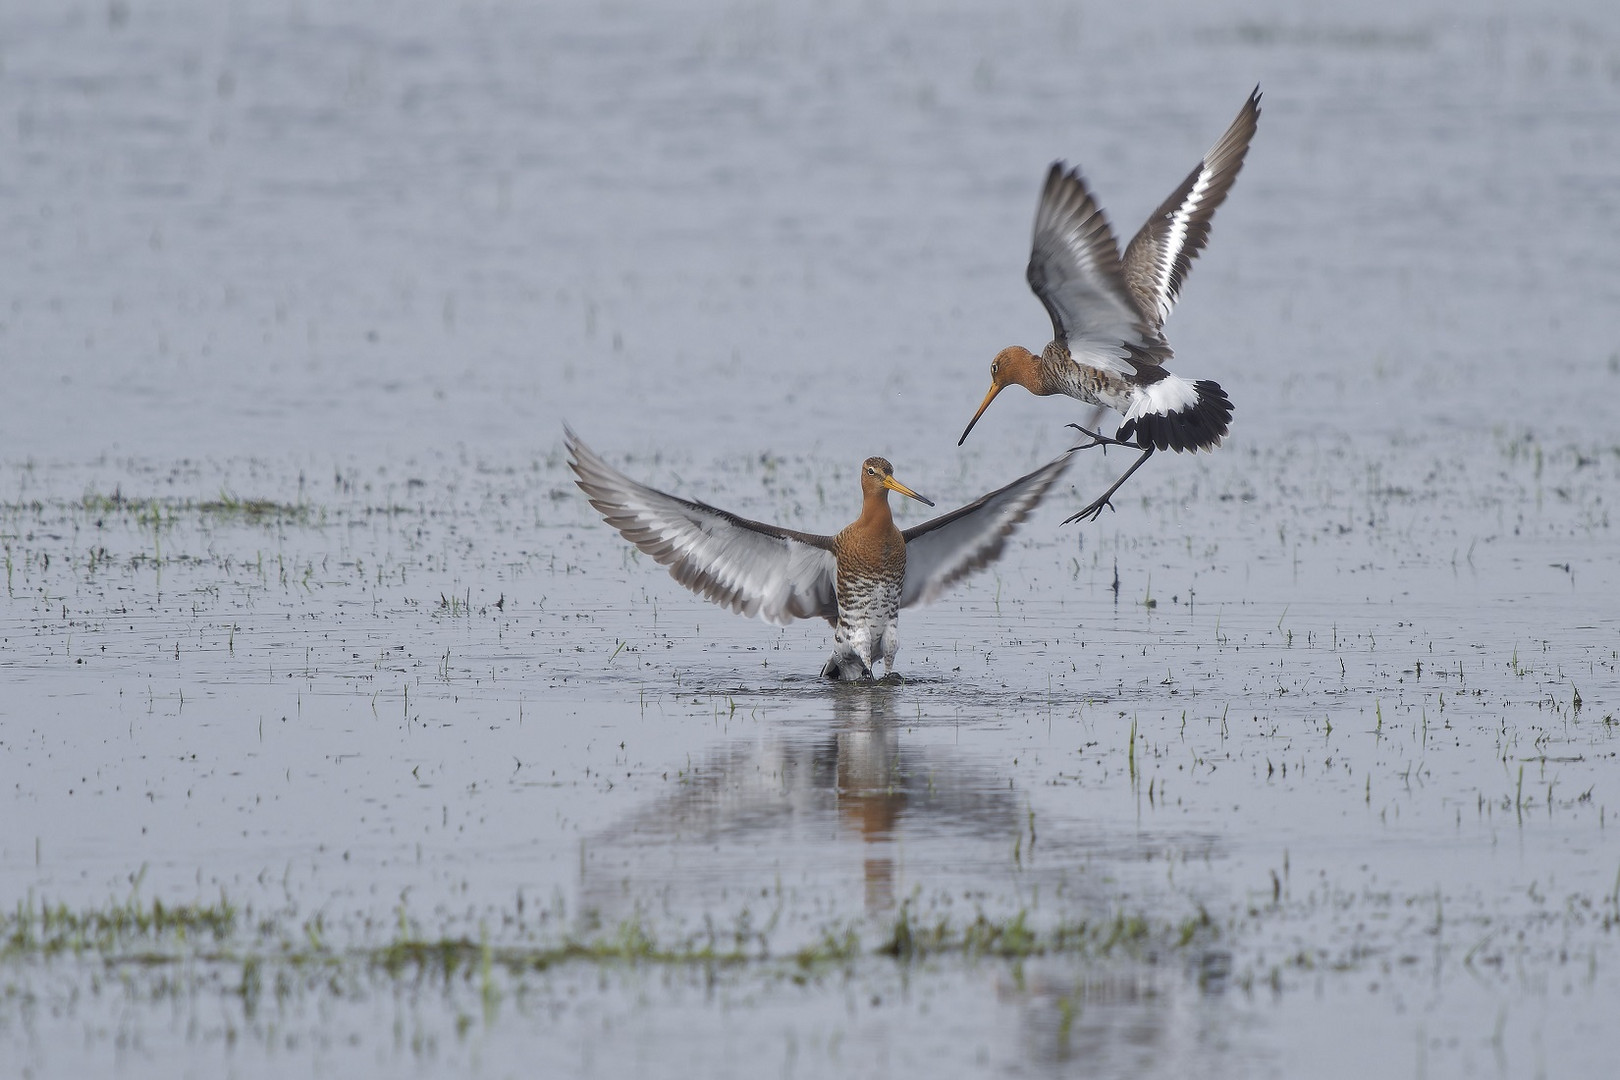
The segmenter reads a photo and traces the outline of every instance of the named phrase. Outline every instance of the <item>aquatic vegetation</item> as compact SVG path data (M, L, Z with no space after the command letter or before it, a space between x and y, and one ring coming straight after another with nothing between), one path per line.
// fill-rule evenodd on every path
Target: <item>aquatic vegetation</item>
M1206 911L1174 923L1123 912L1094 921L1061 919L1045 926L1027 909L999 918L981 912L962 922L943 915L920 919L909 900L889 919L829 925L802 947L777 953L744 912L730 935L689 934L662 941L639 915L584 936L565 932L530 940L495 940L487 932L422 936L402 913L395 935L380 942L334 942L321 915L302 918L286 911L257 913L222 896L213 902L179 903L140 898L138 884L127 899L81 909L28 897L0 917L0 966L89 959L112 965L137 964L147 968L173 967L182 979L196 963L241 966L243 993L255 993L269 973L281 968L341 971L351 977L377 973L403 985L487 978L496 967L512 977L544 973L564 965L745 966L771 971L794 967L807 970L871 959L908 963L941 958L1023 959L1046 956L1106 958L1117 953L1141 960L1207 943L1220 933ZM494 920L511 924L522 921L507 911Z

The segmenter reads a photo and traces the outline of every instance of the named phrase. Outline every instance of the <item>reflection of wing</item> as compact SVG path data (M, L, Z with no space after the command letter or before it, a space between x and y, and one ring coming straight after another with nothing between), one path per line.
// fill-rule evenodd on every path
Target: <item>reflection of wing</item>
M1011 532L1030 514L1068 465L1073 451L1067 452L1035 471L955 511L905 530L906 550L906 569L901 596L901 607L934 600L951 585L998 559Z
M821 617L836 622L836 566L831 537L802 533L748 520L705 504L680 499L641 484L614 470L565 426L565 442L579 486L608 523L670 571L675 580L706 599L744 614L783 625L797 618Z
M1053 341L1068 348L1077 361L1122 374L1133 372L1124 362L1124 341L1147 349L1160 343L1156 334L1147 327L1126 284L1120 256L1109 223L1077 170L1053 163L1037 209L1031 256L1026 272L1029 285L1046 308L1053 323Z
M1191 262L1207 241L1214 212L1224 200L1243 163L1260 115L1258 86L1217 144L1145 223L1127 247L1123 258L1124 274L1138 309L1154 328L1161 326L1174 307Z

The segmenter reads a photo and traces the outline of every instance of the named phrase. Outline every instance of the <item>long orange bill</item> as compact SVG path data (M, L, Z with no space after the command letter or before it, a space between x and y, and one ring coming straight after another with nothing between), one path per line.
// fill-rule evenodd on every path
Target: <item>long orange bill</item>
M885 477L883 481L884 487L919 501L930 507L935 506L934 502L920 495L890 475Z
M968 435L984 412L995 398L1002 388L1001 384L994 383L984 399L981 405L970 421L959 440L959 446L964 443Z

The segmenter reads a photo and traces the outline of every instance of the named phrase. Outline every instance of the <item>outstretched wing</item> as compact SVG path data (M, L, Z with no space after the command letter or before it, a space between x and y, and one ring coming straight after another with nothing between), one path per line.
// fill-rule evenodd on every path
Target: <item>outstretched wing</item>
M836 566L831 537L802 533L748 520L706 504L681 499L636 482L611 467L565 426L565 444L578 485L604 520L669 571L675 580L704 598L748 616L756 615L772 623L785 624L796 618L820 617L836 622Z
M1176 190L1156 210L1129 243L1123 259L1125 277L1138 308L1155 329L1161 326L1173 309L1193 258L1206 245L1214 212L1225 199L1242 166L1260 114L1260 92L1257 86L1226 132Z
M1087 362L1124 375L1132 370L1124 361L1129 352L1124 342L1148 350L1161 343L1156 332L1146 324L1127 286L1115 239L1106 217L1078 171L1059 162L1052 164L1037 208L1030 261L1026 271L1027 282L1048 311L1053 324L1053 341Z
M906 546L906 569L900 600L902 607L932 601L964 577L989 565L1002 554L1007 537L1028 517L1069 464L1073 451L1069 451L1046 465L965 506L904 531Z

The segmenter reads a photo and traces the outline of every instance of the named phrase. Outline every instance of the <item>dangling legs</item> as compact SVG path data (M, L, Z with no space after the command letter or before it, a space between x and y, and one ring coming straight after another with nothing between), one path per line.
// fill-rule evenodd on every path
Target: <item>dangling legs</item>
M1067 524L1086 519L1095 521L1104 508L1113 509L1110 498L1154 452L1154 447L1147 446L1136 461L1097 499L1062 523ZM1069 425L1093 441L1072 448L1076 450L1087 449L1097 446L1116 446L1137 448L1135 444L1104 435L1076 424Z
M1137 444L1104 435L1099 432L1075 423L1071 423L1066 426L1074 429L1091 439L1092 441L1071 448L1071 452L1101 446L1117 446L1138 449Z

